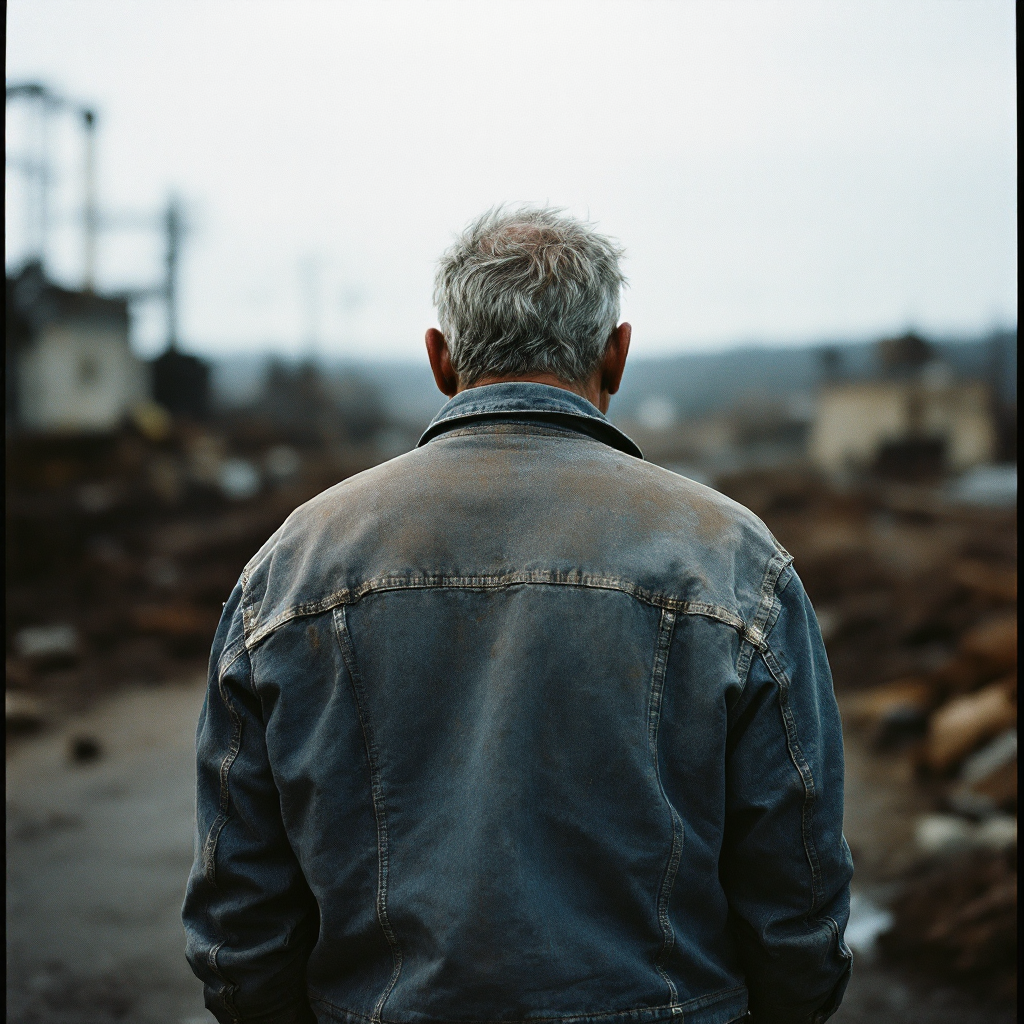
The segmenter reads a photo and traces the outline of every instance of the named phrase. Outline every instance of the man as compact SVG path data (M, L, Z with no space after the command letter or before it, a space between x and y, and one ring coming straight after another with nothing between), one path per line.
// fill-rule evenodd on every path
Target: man
M513 1022L726 1024L751 1012L756 1022L819 1022L836 1010L849 977L851 956L844 942L852 865L842 832L843 746L829 670L813 611L787 554L755 516L715 491L645 462L636 446L603 416L619 385L630 342L630 325L618 324L621 251L590 227L548 209L497 210L474 222L440 260L435 296L440 326L425 337L435 381L449 399L412 452L344 481L299 508L250 562L226 605L213 648L209 692L198 731L198 843L184 909L190 963L206 986L207 1005L223 1022Z

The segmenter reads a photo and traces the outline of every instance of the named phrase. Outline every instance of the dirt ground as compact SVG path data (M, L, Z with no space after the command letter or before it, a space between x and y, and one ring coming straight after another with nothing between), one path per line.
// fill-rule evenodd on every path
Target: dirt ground
M203 696L202 679L184 683L122 691L83 716L65 721L39 736L16 739L10 746L7 759L7 838L8 1020L15 1024L196 1024L213 1019L203 1008L201 990L185 962L179 912L192 852L194 728ZM927 794L910 784L910 762L898 753L881 757L854 733L847 737L847 834L857 860L857 892L884 905L887 881L906 867L913 817L927 806ZM1013 1010L987 1007L965 993L896 971L861 953L837 1024L1004 1024L1017 1019ZM69 754L75 740L86 736L98 742L100 755L92 761L75 761Z
M203 697L203 679L183 684L124 691L81 718L69 720L39 736L10 742L7 763L7 1019L15 1024L193 1024L214 1019L204 1010L201 987L185 961L180 909L192 852L195 726ZM97 740L101 755L93 761L75 762L68 750L79 736Z

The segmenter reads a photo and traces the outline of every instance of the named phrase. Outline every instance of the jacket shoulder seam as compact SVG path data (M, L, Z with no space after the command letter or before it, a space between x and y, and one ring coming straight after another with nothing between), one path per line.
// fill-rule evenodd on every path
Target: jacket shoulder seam
M566 573L535 570L497 575L463 576L400 576L386 575L375 577L351 588L343 588L316 600L302 602L289 606L261 625L250 623L254 628L247 632L244 645L250 650L286 623L295 619L326 613L342 605L350 605L373 593L407 589L500 589L520 585L554 585L619 591L651 606L684 614L709 618L722 622L746 636L751 631L738 611L714 603L687 600L669 593L648 590L631 581L617 577L583 573L574 571Z

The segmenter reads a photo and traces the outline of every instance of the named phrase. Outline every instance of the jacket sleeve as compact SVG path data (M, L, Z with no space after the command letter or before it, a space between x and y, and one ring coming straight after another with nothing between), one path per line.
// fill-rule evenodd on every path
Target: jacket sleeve
M251 667L242 632L241 587L239 583L226 604L213 645L207 693L197 730L197 798L195 854L183 908L187 957L195 974L204 982L206 1006L222 1023L295 1024L314 1020L306 996L305 967L319 927L317 907L286 836L281 815L279 797L268 760L261 706L253 686Z
M734 936L746 977L752 1015L757 1024L819 1024L837 1010L850 976L853 958L843 938L849 914L849 885L854 865L842 831L844 770L841 724L817 619L799 578L790 566L779 576L765 642L753 658L742 694L730 710L727 762L726 826L720 872L730 904Z

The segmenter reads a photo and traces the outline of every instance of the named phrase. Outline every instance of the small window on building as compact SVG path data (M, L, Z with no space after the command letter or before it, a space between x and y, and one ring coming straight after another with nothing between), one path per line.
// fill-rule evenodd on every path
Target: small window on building
M94 386L97 382L99 377L99 366L98 362L94 357L88 356L81 356L78 362L78 380L80 385L84 387Z

